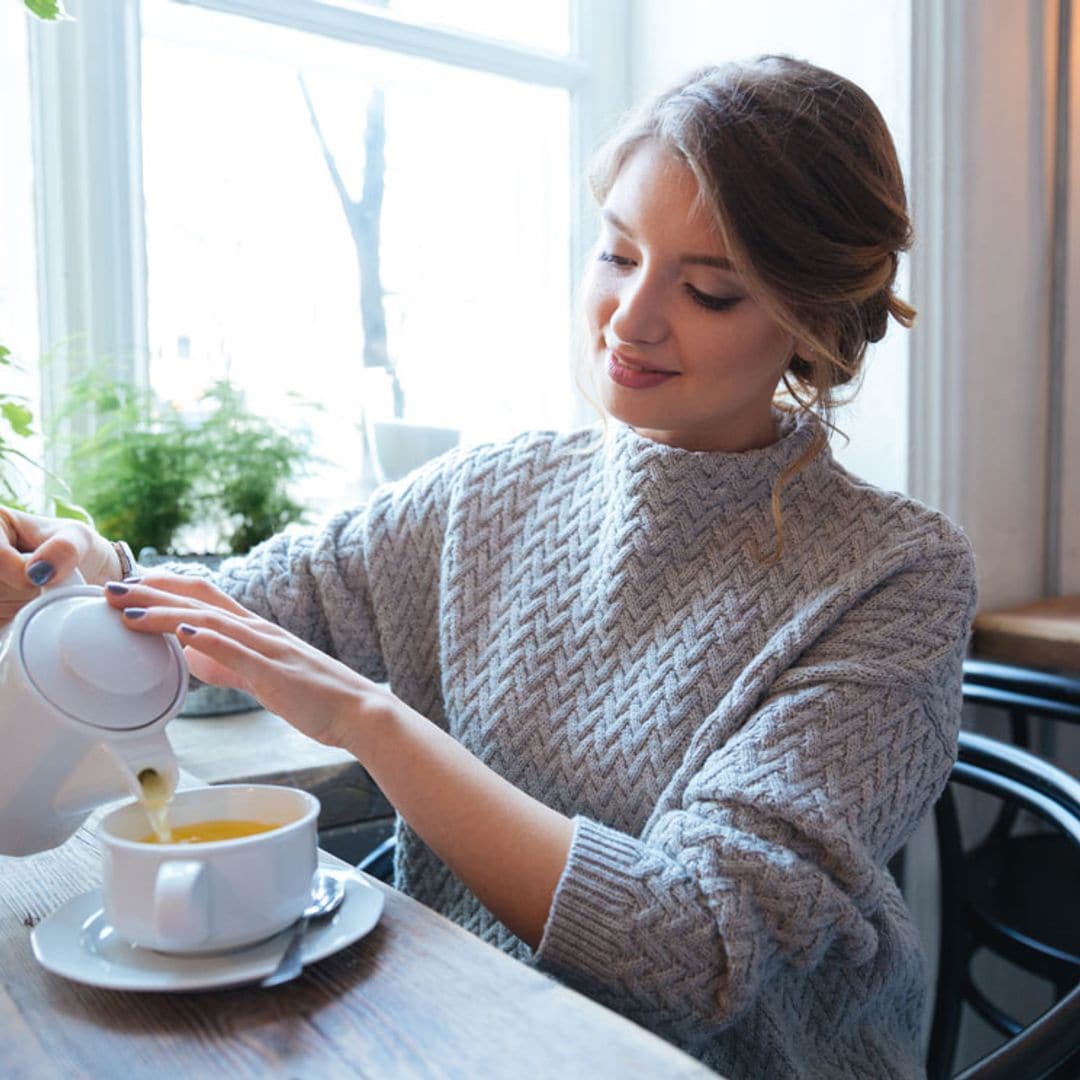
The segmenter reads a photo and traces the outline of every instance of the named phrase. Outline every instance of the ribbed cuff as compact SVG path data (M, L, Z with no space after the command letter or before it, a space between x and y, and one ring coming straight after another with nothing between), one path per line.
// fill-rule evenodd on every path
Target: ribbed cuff
M533 956L534 963L541 968L569 970L601 979L612 970L612 960L626 948L625 921L640 905L634 869L641 864L641 845L638 840L583 817L576 817L574 834L568 858L556 889L542 939Z

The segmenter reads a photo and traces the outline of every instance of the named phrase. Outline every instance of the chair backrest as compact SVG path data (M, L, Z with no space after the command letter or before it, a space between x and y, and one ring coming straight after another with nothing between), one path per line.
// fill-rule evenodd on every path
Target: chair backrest
M1058 720L1080 722L1080 678L1064 674L1044 671L996 662L970 658L964 661L963 680L965 702L990 706L1005 710L1011 714L1029 715Z
M928 1080L942 1080L951 1076L958 1035L965 973L964 916L965 869L959 825L952 788L963 785L992 795L1028 811L1057 827L1080 849L1080 781L1028 751L988 737L961 731L959 756L946 789L935 808L941 880L941 926L938 979L928 1061ZM1080 1052L1080 985L1010 1040L960 1074L961 1080L1038 1080ZM1080 912L1080 897L1062 897L1062 903Z
M1028 749L1032 748L1031 719L1080 723L1080 677L978 658L966 658L963 667L963 693L965 704L972 704L1004 713L1008 719L1012 744ZM1020 808L1018 804L1006 800L1002 802L999 812L987 839L999 843L1011 833Z

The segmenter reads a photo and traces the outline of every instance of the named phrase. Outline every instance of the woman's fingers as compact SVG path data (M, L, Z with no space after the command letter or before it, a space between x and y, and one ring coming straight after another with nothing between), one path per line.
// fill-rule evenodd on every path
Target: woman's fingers
M191 602L183 602L169 607L162 603L145 607L135 603L123 607L124 622L129 628L145 633L177 634L181 642L186 645L190 637L181 632L181 623L199 631L212 631L237 643L268 659L279 659L289 648L278 628L262 620L251 618L246 619L220 609Z
M62 581L79 566L87 580L98 581L115 572L109 561L116 558L111 545L81 522L46 518L0 506L0 626L12 619L24 605L36 597L41 586Z
M184 628L178 630L178 637L184 644L185 656L190 672L204 682L258 694L261 670L261 666L266 664L266 658L238 642L209 629L198 630L192 627L193 633L186 632L185 624L180 625Z
M248 690L257 680L260 668L277 661L290 650L278 627L254 616L238 605L239 614L159 589L137 584L111 583L105 590L111 604L120 607L125 625L138 633L175 634L194 664L189 664L192 673L207 682Z
M166 592L174 596L181 596L199 603L208 604L240 616L255 617L249 610L229 596L205 578L184 574L158 572L143 575L138 582Z
M333 745L341 745L343 732L356 713L362 694L374 687L352 669L237 604L206 583L193 588L171 575L155 576L147 582L110 583L106 591L110 603L123 609L125 625L138 632L174 634L183 646L191 672L208 683L242 689L255 696L264 707L282 716L306 735ZM181 595L181 589L193 595Z
M65 579L78 567L89 581L100 580L109 573L114 555L111 545L83 522L42 517L0 506L0 593L31 593L40 586Z
M135 579L123 582L111 582L106 585L106 597L113 606L154 605L201 607L209 607L224 611L242 618L257 619L254 614L205 579L162 571L154 571Z
M349 669L288 635L271 638L253 625L226 615L209 615L200 611L198 622L179 620L176 624L177 638L182 642L191 673L211 684L244 690L254 696L263 707L279 715L309 737L335 745L340 743L333 735L335 717L356 707L359 677Z
M14 617L18 610L37 595L39 589L27 581L25 575L26 565L25 558L8 545L0 545L0 625Z

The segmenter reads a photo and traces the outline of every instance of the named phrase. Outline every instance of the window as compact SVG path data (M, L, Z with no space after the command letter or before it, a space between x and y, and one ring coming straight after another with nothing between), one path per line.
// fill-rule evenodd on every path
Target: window
M564 55L571 51L571 11L565 0L508 3L504 0L390 0L388 7L393 12L442 26ZM383 6L372 0L351 0L352 6L372 8Z
M31 138L29 119L25 21L20 6L0 5L0 99L4 104L2 168L0 172L0 282L0 344L11 352L12 365L0 366L0 401L23 398L36 417L40 414L31 359L37 355L37 328L34 321L36 303L33 219L24 211L33 201ZM23 499L41 477L19 459L7 459L4 479L12 484L13 492ZM36 440L25 444L20 438L18 448L35 459L40 455ZM5 419L0 418L0 437L11 440L12 433Z
M488 0L392 0L388 5L347 0L194 0L126 0L101 7L71 2L83 37L105 36L113 49L83 45L90 113L108 83L127 116L117 148L136 180L125 197L103 194L102 217L127 217L145 265L98 257L86 288L131 297L133 332L122 342L88 341L98 353L124 352L131 373L186 410L215 379L227 376L245 391L251 407L311 433L321 464L302 495L326 513L360 497L371 483L415 460L399 444L407 433L428 454L456 439L467 445L534 427L563 427L578 416L570 371L573 271L590 239L580 192L581 155L622 101L599 94L623 83L608 74L616 51L588 52L586 18L571 0L545 0L509 5ZM71 81L78 65L49 65L46 50L72 47L38 33L38 80ZM69 341L86 332L70 312L52 331ZM89 170L100 128L87 121ZM52 214L76 213L56 202Z

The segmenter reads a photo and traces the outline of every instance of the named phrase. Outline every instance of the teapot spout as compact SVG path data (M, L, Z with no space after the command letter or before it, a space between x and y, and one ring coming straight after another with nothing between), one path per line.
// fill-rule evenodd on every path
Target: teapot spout
M86 744L72 738L62 739L43 727L31 729L26 738L14 744L7 782L0 782L0 856L24 856L53 848L67 840L97 806L123 796L127 791L142 800L143 787L138 778L139 773L151 768L162 783L161 803L166 803L177 785L178 769L175 756L164 732L130 734L126 737ZM57 773L65 778L57 789L55 780Z
M132 795L139 800L160 805L166 804L171 798L176 789L178 781L178 765L171 745L165 732L161 730L152 733L140 734L128 738L112 741L108 747L117 764Z

